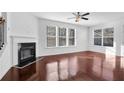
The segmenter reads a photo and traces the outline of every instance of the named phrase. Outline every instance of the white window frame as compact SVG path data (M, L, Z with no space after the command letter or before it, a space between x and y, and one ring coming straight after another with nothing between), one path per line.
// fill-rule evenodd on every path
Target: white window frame
M72 47L76 47L77 45L77 40L76 35L77 37L77 33L76 29L72 28L68 28L68 39L67 37L68 41L68 46ZM75 40L74 38L74 45L69 45L69 29L74 29L74 34L75 32L74 36Z
M57 26L53 25L47 25L46 28L46 40L45 38L46 42L46 48L53 48L57 47L57 40L58 42L57 37L57 33L58 35L57 30ZM47 27L55 27L56 29L56 37L55 35L56 41L56 45L52 47L49 47L48 44L47 37L48 39L47 31ZM52 36L51 35L51 37L52 37Z
M56 48L69 47L76 47L77 43L76 35L77 33L76 29L72 28L63 27L51 25L47 25L46 28L51 26L52 27L56 27L56 45L52 47L48 47L47 44L48 46L47 42L48 44L47 37L48 37L47 32L47 28L46 31L46 48ZM59 46L59 32L58 28L65 28L66 30L66 45L64 46ZM75 37L74 44L75 45L69 45L69 34L68 30L70 29L74 29L75 33L74 31L75 34L74 39Z
M6 15L7 17L7 13L5 12L1 12L1 15L5 21L4 21L1 23L0 24L1 27L0 30L3 30L1 31L2 37L1 39L2 43L1 41L2 44L0 46L1 47L0 52L5 45L6 45L7 41L7 23L6 19L7 21Z
M95 45L95 46L103 46L103 32L102 29L95 29L93 30L93 45ZM98 38L98 37L95 37L95 32L96 30L101 30L101 45L96 45L94 43L95 38ZM100 37L99 38L100 38Z
M68 47L67 44L67 37L68 39L67 32L68 34L67 30L68 31L66 27L57 27L57 37L58 41L57 39L58 43L57 41L57 47ZM59 30L58 29L60 28L65 28L66 30L66 44L63 46L59 46L59 37L62 37L60 36L59 35Z
M94 46L107 47L114 47L114 31L113 32L113 36L111 38L113 37L113 46L104 46L104 30L106 29L113 28L114 29L114 27L109 27L105 28L101 29L102 28L94 29L93 32L93 44ZM94 31L96 30L101 30L102 36L101 35L102 40L101 41L101 45L95 45L94 42L95 37L94 36ZM107 37L106 36L106 38L107 38ZM109 38L109 37L108 36L108 38Z
M109 28L104 28L103 31L102 35L103 41L102 45L105 47L114 47L114 28L112 27L108 27ZM113 38L113 46L104 46L104 38ZM111 29L112 28L113 30L113 36L108 36L104 37L104 30L107 29Z

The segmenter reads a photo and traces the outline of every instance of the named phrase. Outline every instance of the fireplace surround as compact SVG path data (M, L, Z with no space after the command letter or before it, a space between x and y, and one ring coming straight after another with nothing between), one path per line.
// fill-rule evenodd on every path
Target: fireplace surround
M36 43L34 42L30 42L26 43L18 43L18 66L21 67L22 67L36 60Z

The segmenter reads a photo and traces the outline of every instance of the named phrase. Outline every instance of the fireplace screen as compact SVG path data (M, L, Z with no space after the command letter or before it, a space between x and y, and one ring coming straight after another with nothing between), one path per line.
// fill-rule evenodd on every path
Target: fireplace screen
M24 49L26 50L22 50L21 53L21 60L22 60L32 57L34 55L30 54L33 52L29 49Z
M18 48L18 62L19 60L18 65L21 66L22 66L29 63L34 61L36 59L35 54L35 43L19 43L18 46L19 50Z

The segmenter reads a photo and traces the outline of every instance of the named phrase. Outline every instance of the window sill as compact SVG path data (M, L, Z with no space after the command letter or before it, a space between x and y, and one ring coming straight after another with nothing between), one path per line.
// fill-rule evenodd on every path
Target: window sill
M95 45L91 45L88 47L97 47L108 48L115 48L115 46L107 46Z
M72 46L64 46L52 47L46 47L44 48L49 49L60 48L67 48L76 47L76 45Z

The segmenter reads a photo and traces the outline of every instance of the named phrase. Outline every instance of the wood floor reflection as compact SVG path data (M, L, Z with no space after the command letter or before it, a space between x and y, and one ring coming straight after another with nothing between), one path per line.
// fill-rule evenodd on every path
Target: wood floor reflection
M124 57L115 56L102 54L103 53L99 53L87 51L85 52L74 53L58 55L50 56L46 56L42 59L40 58L39 57L37 62L30 65L22 69L17 69L19 68L12 67L8 72L2 79L4 81L29 81L27 80L32 81L97 81L110 80L114 80L123 81L124 79Z

